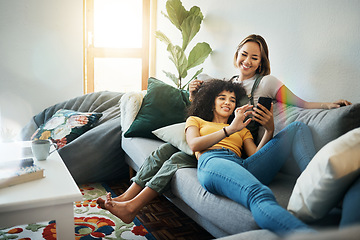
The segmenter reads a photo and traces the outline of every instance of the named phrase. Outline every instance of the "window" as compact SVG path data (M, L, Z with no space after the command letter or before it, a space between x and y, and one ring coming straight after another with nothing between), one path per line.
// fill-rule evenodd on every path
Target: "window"
M154 42L153 32L155 28L155 24L156 0L84 0L84 62L84 88L86 93L105 90L122 92L131 91L136 91L146 89L150 66L150 57L155 51L154 47L150 47ZM151 66L151 73L154 73L154 66Z

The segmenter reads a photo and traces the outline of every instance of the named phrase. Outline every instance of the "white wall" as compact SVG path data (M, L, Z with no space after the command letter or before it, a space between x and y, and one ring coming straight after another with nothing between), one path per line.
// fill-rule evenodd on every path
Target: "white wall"
M196 5L200 7L205 17L199 33L193 40L192 44L204 41L208 42L214 51L204 64L204 71L210 75L219 78L230 77L238 73L233 66L232 62L235 49L242 39L252 33L260 34L265 38L269 46L272 74L281 80L296 94L305 100L312 101L330 101L343 98L360 103L360 82L360 0L301 0L254 0L250 1L238 0L228 0L224 1L212 0L182 0L183 4L188 11L192 5ZM174 40L180 37L179 32L160 12L166 12L165 7L166 0L158 0L158 29L162 31L176 44L181 44ZM162 42L157 41L157 63L156 76L161 79L167 79L161 71L165 69L175 73L174 67L170 60Z
M82 0L0 0L0 126L0 130L11 129L15 133L29 121L31 117L47 107L70 98L83 94L83 63L83 21L82 17L83 13Z
M199 33L193 40L193 44L202 41L208 42L215 52L204 62L204 72L215 77L223 78L238 74L232 63L234 51L239 42L249 34L255 33L263 35L269 44L272 74L280 79L299 96L308 101L329 101L344 97L353 102L360 102L360 30L360 0L302 0L254 0L250 1L238 0L182 0L186 9L197 4L204 13L205 18ZM16 132L29 121L32 116L49 106L76 96L83 94L82 78L83 58L82 45L83 41L82 22L83 0L0 0L0 129L11 129ZM166 79L161 70L175 71L162 42L157 41L157 64L156 77ZM158 0L158 27L172 39L180 37L179 33L160 12L165 10L165 0Z

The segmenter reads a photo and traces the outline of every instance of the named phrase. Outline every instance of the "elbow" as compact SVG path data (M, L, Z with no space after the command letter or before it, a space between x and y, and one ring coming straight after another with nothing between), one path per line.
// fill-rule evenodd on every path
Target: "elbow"
M190 141L187 142L189 147L193 152L197 152L203 150L198 148L200 147L195 143L193 141L191 142L192 141L188 142Z
M188 145L190 149L194 152L198 151L195 144L192 144L188 142Z

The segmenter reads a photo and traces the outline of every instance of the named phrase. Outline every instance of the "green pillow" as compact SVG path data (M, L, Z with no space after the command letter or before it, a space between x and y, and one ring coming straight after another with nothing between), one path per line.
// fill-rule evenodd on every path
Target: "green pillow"
M189 99L189 95L187 91L178 89L167 84L155 78L148 78L148 86L147 93L144 97L141 107L134 121L124 135L124 137L141 137L154 139L158 139L152 132L153 130L176 123L184 122L187 116L186 111L187 106L190 104Z

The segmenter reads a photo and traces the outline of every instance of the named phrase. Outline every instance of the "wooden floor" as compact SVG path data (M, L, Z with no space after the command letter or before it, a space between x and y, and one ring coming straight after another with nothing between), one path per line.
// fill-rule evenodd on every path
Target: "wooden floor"
M147 230L158 240L178 239L181 240L202 240L213 239L215 238L197 224L163 196L159 196L153 200L146 206L142 210L137 216ZM118 195L122 194L129 186L129 180L122 180L118 182L113 181L108 183L111 189Z

